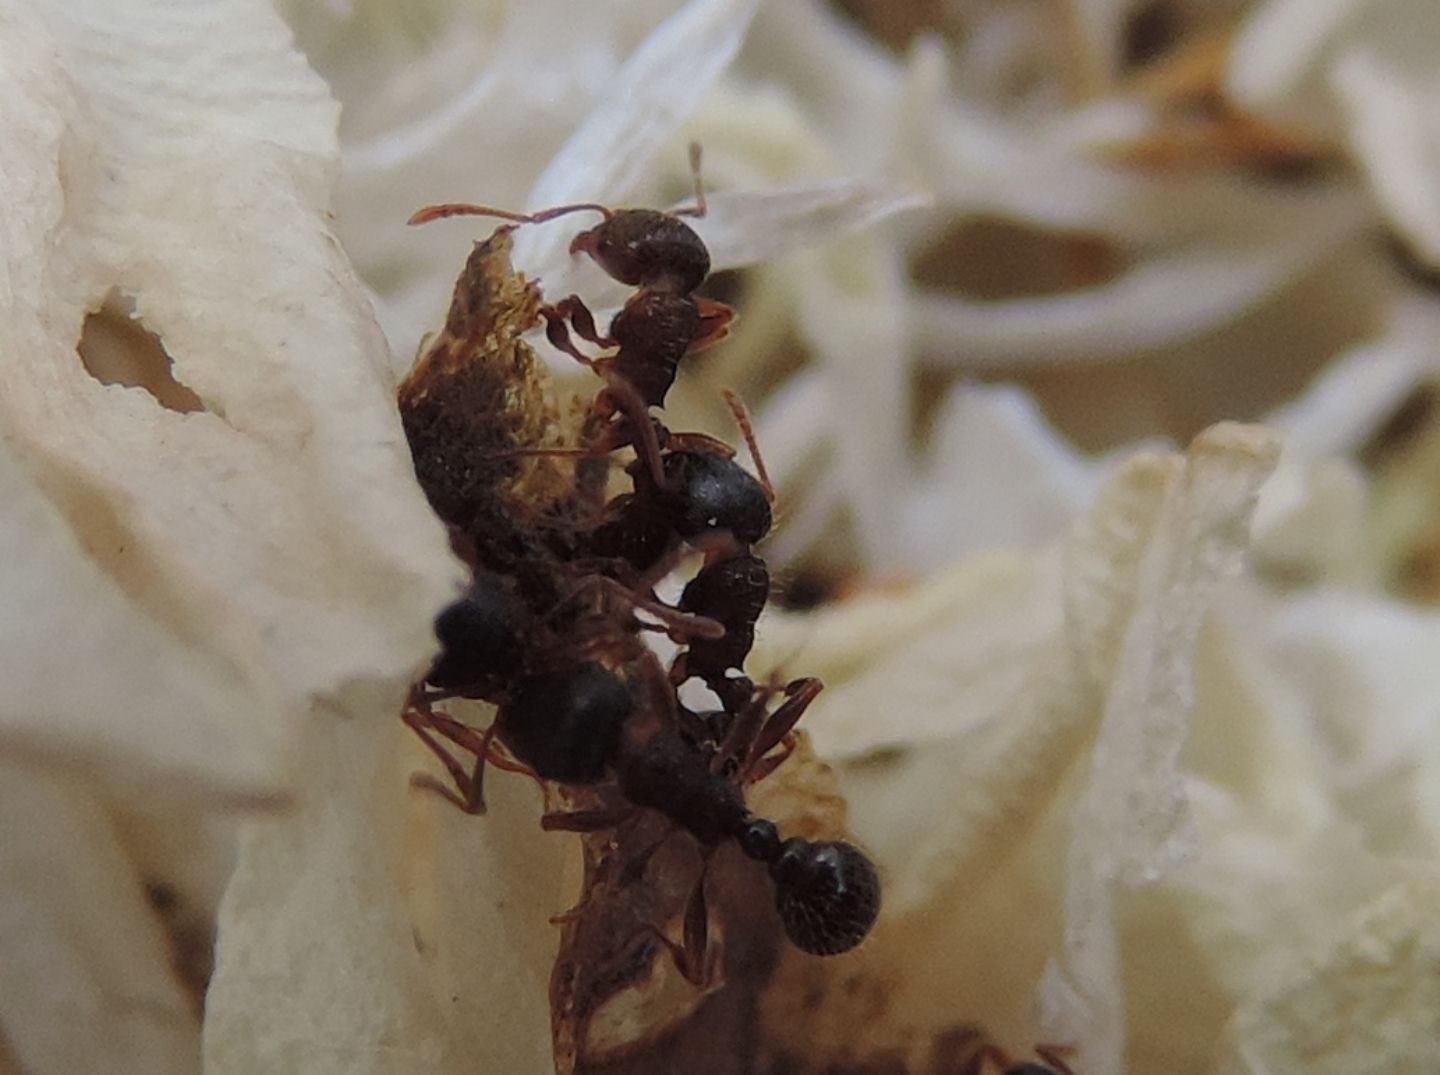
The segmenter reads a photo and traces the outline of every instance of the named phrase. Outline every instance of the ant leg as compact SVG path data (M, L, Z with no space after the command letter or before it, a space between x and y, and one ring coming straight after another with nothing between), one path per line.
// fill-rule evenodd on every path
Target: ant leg
M632 428L632 442L638 457L643 459L657 487L666 488L666 483L659 437L645 401L627 379L608 369L599 369L606 382L606 391L620 410L624 412Z
M555 307L543 306L539 311L546 324L545 331L548 341L559 350L569 355L581 364L592 370L596 369L595 360L578 349L571 340L564 315Z
M729 389L724 389L722 395L743 435L755 465L758 478L768 500L773 504L775 500L775 492L757 444L748 411L737 395Z
M750 745L741 768L742 774L746 773L789 735L803 714L823 688L823 684L818 678L808 677L793 682L786 687L787 699L765 721Z
M709 944L709 919L708 906L704 893L706 871L702 869L701 875L687 903L682 922L682 941L677 944L659 927L649 923L642 927L643 932L650 934L664 946L682 977L693 986L707 992L718 985L720 948Z
M578 203L556 207L528 214L468 203L442 203L418 209L408 220L407 224L412 226L455 216L476 215L506 220L518 223L542 223L566 214L581 211L599 211L607 221L614 215L607 207L592 203Z
M566 600L578 596L587 588L598 588L610 591L634 608L647 612L661 621L667 634L678 643L696 638L714 640L724 637L724 626L712 618L679 610L664 604L653 597L647 598L640 592L628 588L618 580L602 575L591 575L581 581L566 596Z
M581 833L588 833L615 827L636 814L638 808L631 806L548 813L541 816L541 828L545 831L559 831Z
M568 320L575 332L587 341L603 348L617 347L617 341L599 333L592 313L584 302L576 295L572 294L549 307L557 315Z
M411 785L438 793L466 813L479 815L487 812L483 797L483 773L494 731L493 725L480 736L475 744L476 761L473 770L469 773L431 733L431 729L440 730L437 719L440 715L407 706L401 717L421 740L440 760L459 790L458 794L429 774L417 773L411 776ZM467 733L465 742L456 742L469 750ZM458 741L454 735L441 732L453 741ZM473 734L473 730L465 728L465 732Z
M710 764L712 772L723 772L742 756L748 756L748 747L766 723L768 694L762 689L756 691L750 703L736 715L728 733L720 744Z
M1058 1075L1076 1075L1064 1058L1066 1055L1075 1052L1072 1048L1064 1046L1048 1045L1035 1045L1034 1053L1057 1071Z
M700 334L693 339L687 349L686 354L692 354L716 343L728 334L729 326L735 315L734 309L724 304L695 295L694 299L700 318Z
M758 783L765 779L781 766L793 754L797 741L793 731L781 740L779 752L760 757L744 776L743 782L747 784Z

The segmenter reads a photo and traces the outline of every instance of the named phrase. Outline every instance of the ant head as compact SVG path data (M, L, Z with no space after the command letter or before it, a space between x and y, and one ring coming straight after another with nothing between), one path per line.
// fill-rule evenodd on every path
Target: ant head
M673 214L647 209L617 210L600 224L577 235L570 245L570 253L587 253L613 278L629 286L647 286L689 294L698 288L710 271L709 252L697 233Z
M522 608L494 575L482 574L477 576L465 594L440 612L435 621L435 633L443 649L426 677L430 684L443 689L463 688L503 674L517 665L521 648Z
M543 779L579 784L595 783L602 778L615 752L624 722L635 705L627 683L596 662L584 662L521 680L497 716L503 742L517 758Z
M758 543L769 531L772 523L770 502L764 487L733 459L714 452L674 451L666 455L664 465L676 532L685 538L720 530L729 531L735 539L747 545Z
M880 882L874 866L864 854L848 843L834 841L814 842L794 837L783 844L780 853L769 866L776 885L776 904L787 936L801 950L818 955L838 954L854 947L868 934L878 915L880 903Z

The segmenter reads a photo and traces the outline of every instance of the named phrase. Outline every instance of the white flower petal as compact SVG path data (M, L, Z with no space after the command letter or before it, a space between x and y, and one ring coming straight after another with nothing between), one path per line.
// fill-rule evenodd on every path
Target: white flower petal
M1192 245L1180 251L1144 257L1112 282L1090 289L1044 297L988 302L932 294L914 300L916 343L937 360L973 368L1102 359L1174 343L1234 319L1260 303L1356 231L1363 221L1362 207L1349 195L1339 194L1275 209L1268 223L1260 223L1248 233L1228 233L1221 244Z
M692 0L658 27L625 63L584 121L536 180L525 203L530 208L543 208L579 200L603 201L625 195L644 172L657 148L696 107L734 57L748 29L758 0ZM560 263L571 234L560 229L528 230L517 236L515 263L544 272L544 266Z
M209 748L223 748L246 729L269 760L312 701L359 679L407 680L434 647L430 618L447 597L455 573L442 536L414 482L387 372L384 341L323 219L334 166L334 106L267 6L234 0L198 22L184 5L154 1L7 11L4 72L11 149L0 163L0 187L8 206L0 272L0 352L13 365L0 415L5 436L90 557L143 621L129 645L199 653L194 667L234 685L214 698L234 730ZM157 333L181 383L205 409L179 414L142 389L98 382L75 355L87 314L115 291L131 298L142 324ZM128 698L116 690L108 717L122 723ZM258 757L236 750L237 763L254 768Z
M960 385L951 392L935 422L931 451L933 462L926 482L910 493L905 522L897 539L906 544L905 562L923 570L934 570L959 556L984 549L1033 546L1055 538L1092 497L1099 477L1094 467L1087 467L1049 427L1033 401L1020 390L1005 386Z
M1042 1022L1056 1040L1083 1042L1079 1065L1097 1070L1119 1070L1124 1055L1125 1009L1113 896L1115 886L1149 884L1196 849L1188 826L1178 764L1194 697L1193 659L1197 636L1217 582L1238 567L1259 488L1275 464L1279 446L1271 434L1252 428L1219 425L1198 437L1183 461L1137 458L1108 484L1095 512L1069 549L1073 584L1066 593L1072 637L1083 666L1103 673L1104 715L1091 755L1087 783L1071 816L1072 839L1067 860L1066 935L1064 954L1049 970L1042 997ZM1115 590L1107 579L1125 579L1130 583Z
M718 194L709 199L707 216L690 222L710 250L713 270L719 271L748 265L867 229L894 214L930 204L928 195L898 183L882 184L867 180L841 179L804 186Z
M1440 37L1440 14L1433 6L1413 5L1413 17L1407 19L1402 32L1410 36L1402 43L1379 42L1350 49L1336 59L1332 79L1345 112L1352 145L1385 212L1420 257L1432 265L1440 265L1440 97L1440 77L1435 73L1432 43Z
M1236 1013L1222 1042L1213 1071L1218 1075L1269 1075L1302 1071L1310 1075L1354 1075L1358 1073L1423 1072L1433 1068L1440 1029L1440 880L1429 874L1396 886L1354 917L1346 934L1322 951L1299 957L1287 978L1247 1002Z
M564 910L559 864L569 840L540 833L536 798L526 781L493 771L486 787L492 812L486 817L468 817L435 794L410 787L411 773L427 766L441 772L395 715L399 698L374 706L363 724L316 712L301 755L308 777L293 817L248 823L239 863L222 907L217 969L208 994L204 1045L208 1072L290 1071L352 1073L454 1070L543 1071L550 1065L550 1026L544 998L557 935L547 916Z
M174 954L109 818L90 788L31 768L7 764L0 767L0 924L0 949L4 954L4 973L0 975L0 1025L4 1026L6 1047L25 1072L150 1073L157 1075L185 1075L196 1070L199 1056L199 1021L193 998L183 990L174 971Z

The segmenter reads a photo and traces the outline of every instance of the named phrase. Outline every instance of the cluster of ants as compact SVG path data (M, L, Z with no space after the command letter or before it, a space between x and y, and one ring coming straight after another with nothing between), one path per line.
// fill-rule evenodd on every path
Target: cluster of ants
M449 326L453 334L501 289L483 259L509 253L509 231L584 210L601 214L601 223L575 236L570 252L587 254L610 276L635 290L601 335L587 305L576 295L522 308L515 330L543 324L549 341L594 371L604 382L580 420L578 445L477 444L437 418L434 384L401 388L402 411L420 479L474 575L467 591L438 615L435 629L443 650L405 707L404 719L444 764L455 786L418 777L468 812L484 811L482 778L487 763L565 785L613 784L623 801L617 808L547 813L545 829L585 832L616 826L637 810L657 811L708 850L728 840L768 868L783 929L797 948L822 956L846 951L866 937L878 913L880 885L871 860L848 842L782 838L775 824L748 811L743 788L775 770L793 747L792 728L822 687L815 678L758 686L743 670L771 584L767 565L753 548L771 529L773 494L741 404L725 394L757 463L758 479L736 462L731 446L705 434L672 432L651 411L662 407L683 358L724 336L733 311L695 293L709 273L709 251L682 216L705 213L697 150L692 150L697 192L696 208L671 213L579 203L528 214L449 203L420 210L411 224L467 213L508 220L472 256L472 279L458 288ZM686 915L684 943L667 942L683 975L698 984L708 976L703 871ZM527 458L571 456L572 476L555 496L502 497ZM480 731L435 708L448 698L480 699L498 707L490 728ZM684 562L703 561L674 604L661 601L654 588ZM712 707L693 709L680 701L680 687L693 679L708 687ZM663 631L679 648L667 668L644 636ZM625 459L630 490L610 497L611 470ZM577 347L571 333L602 351L594 358Z
M682 217L706 213L697 146L690 147L697 205L674 212L575 204L524 214L469 204L437 204L414 214L412 225L463 214L507 220L476 247L458 284L445 331L400 389L401 411L420 482L472 571L470 586L435 620L442 653L410 695L403 718L449 772L451 785L421 774L414 779L471 813L484 812L483 777L487 764L567 787L609 786L617 805L545 814L547 830L599 833L648 809L693 837L705 857L728 840L768 870L783 931L797 948L819 956L845 952L863 941L879 914L880 884L872 862L849 842L781 837L776 824L748 810L744 789L774 771L793 749L795 725L822 688L817 678L758 685L743 671L770 588L770 570L754 549L771 528L774 496L744 408L730 392L724 395L755 461L758 478L738 464L732 446L705 434L672 432L657 416L684 358L724 337L734 311L697 294L711 267L708 249ZM602 334L585 302L575 294L550 303L509 267L510 232L577 212L598 212L602 222L576 235L569 246L634 291ZM529 353L519 337L542 323L549 342L596 373L604 384L583 411L577 444L547 445L529 441L547 426L514 400ZM713 975L702 870L686 909L682 944L653 929L686 979L704 987ZM971 1056L975 1072L990 1064L1007 1075L1071 1075L1058 1051L1036 1050L1049 1066L1017 1062L990 1044ZM482 700L498 707L490 727L478 730L435 707L451 698ZM661 581L695 558L702 564L673 604L656 595ZM559 483L525 473L526 463L564 457L572 464ZM695 680L708 689L709 707L685 705L680 688ZM678 647L667 667L645 636L664 632ZM622 465L629 490L611 496L612 469ZM600 350L586 355L573 336Z

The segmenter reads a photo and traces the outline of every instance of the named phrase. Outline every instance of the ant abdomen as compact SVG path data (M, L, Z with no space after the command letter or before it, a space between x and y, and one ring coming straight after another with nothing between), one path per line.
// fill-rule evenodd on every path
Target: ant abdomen
M618 210L600 224L577 235L570 245L571 253L587 253L610 276L627 286L651 286L686 294L694 293L710 271L710 258L706 246L695 231L673 214L651 209Z
M445 690L457 690L502 679L517 665L522 648L520 626L523 608L495 576L480 574L475 578L467 592L440 612L435 621L435 633L443 649L425 678L429 684Z
M602 779L619 745L622 728L634 705L630 688L623 680L596 662L584 662L562 670L521 679L497 715L497 731L511 753L543 779L578 784L592 784Z
M671 451L664 456L664 472L668 488L658 492L670 510L671 521L676 533L685 538L715 531L728 531L739 541L748 545L756 544L768 533L772 523L770 502L763 486L734 460L718 453L689 451Z
M799 949L815 955L832 955L851 950L868 934L878 915L880 900L879 876L869 858L852 845L837 841L814 842L794 837L783 844L778 855L769 865L776 887L776 904L787 936Z

